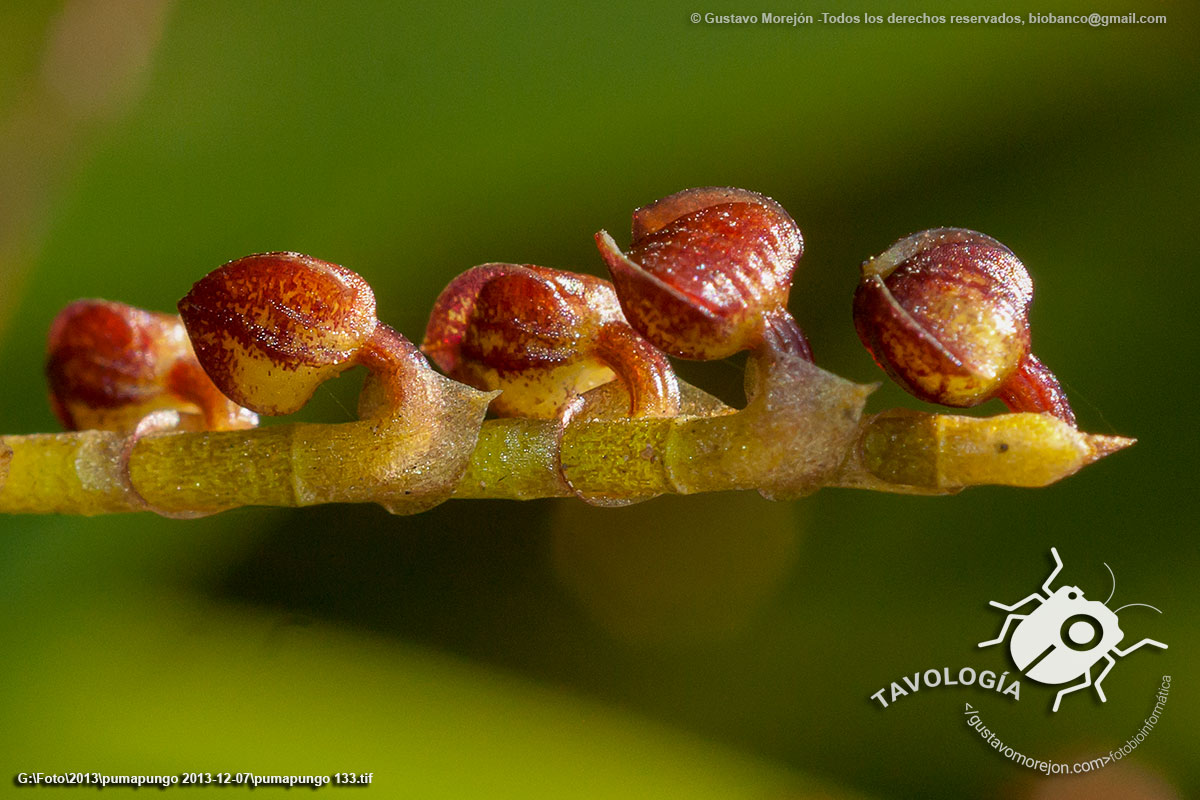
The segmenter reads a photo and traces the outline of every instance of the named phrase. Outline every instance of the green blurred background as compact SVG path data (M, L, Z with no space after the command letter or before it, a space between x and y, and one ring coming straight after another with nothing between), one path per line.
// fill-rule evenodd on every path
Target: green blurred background
M0 528L0 787L19 771L374 773L373 791L408 797L1102 797L1200 796L1197 513L1194 430L1200 102L1193 3L977 4L981 13L1167 13L1165 26L708 25L688 22L691 12L739 13L733 5L612 3L596 8L532 2L467 12L393 3L74 1L5 4L0 23L0 427L9 434L54 430L41 375L44 331L58 307L91 295L168 311L198 277L232 257L280 248L303 251L356 269L375 286L381 317L417 339L436 293L458 272L483 261L530 262L603 274L591 233L604 226L625 242L632 208L689 185L734 184L773 195L798 219L808 243L790 302L824 367L865 383L882 377L854 336L849 310L859 262L914 230L948 224L983 230L1010 245L1035 276L1034 349L1066 384L1085 430L1138 436L1139 445L1046 490L977 489L953 498L910 498L831 489L790 505L738 494L664 499L617 511L566 502L451 502L417 517L391 517L375 506L240 510L205 519L3 517ZM1054 544L1068 565L1062 577L1098 600L1116 571L1116 601L1158 605L1121 614L1128 641L1151 635L1171 648L1133 653L1107 676L1108 704L1080 691L1050 716L1051 690L1024 681L1020 703L971 689L924 690L883 711L868 696L902 675L933 667L1010 668L1001 650L977 651L1003 619L987 600L1016 601L1044 581ZM1008 744L1040 757L1070 760L1114 750L1141 727L1162 673L1175 678L1163 719L1133 756L1086 779L1046 782L1004 760L966 729L960 710L970 701ZM350 374L321 391L303 418L348 420L359 380ZM741 12L947 13L964 5L932 2L848 8L741 8ZM742 375L738 363L684 366L689 378L734 398ZM886 385L870 408L921 405Z

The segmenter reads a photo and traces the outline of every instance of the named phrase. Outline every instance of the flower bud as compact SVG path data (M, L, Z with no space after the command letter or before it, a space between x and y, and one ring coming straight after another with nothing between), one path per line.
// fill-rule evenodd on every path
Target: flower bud
M279 252L247 256L228 263L198 281L178 305L200 363L221 390L241 404L264 414L283 415L300 410L320 384L356 364L365 363L374 371L385 368L390 350L408 347L401 357L423 362L411 344L377 320L374 294L365 280L349 269L298 253Z
M536 266L492 263L470 269L450 283L436 301L421 349L449 376L482 390L502 389L491 408L502 415L548 418L560 417L574 398L616 378L628 397L627 413L632 416L659 416L679 413L679 389L667 358L636 333L624 319L611 284L594 277Z
M854 296L854 316L857 333L877 363L906 390L922 400L955 407L971 407L997 396L1016 412L1048 412L1073 425L1076 418L1057 379L1030 352L1028 312L1033 294L1032 282L1023 265L1006 246L986 235L963 229L943 228L924 231L899 240L882 254L863 263L861 280Z
M628 252L623 255L610 235L602 230L595 235L598 247L609 268L622 308L630 324L660 349L681 358L706 360L724 358L742 350L767 348L796 354L812 361L808 342L786 309L794 269L804 247L800 228L777 202L756 193L736 188L708 187L682 191L637 210L633 217L633 239Z
M179 412L175 419L179 427L221 430L251 428L258 424L257 416L226 398L205 374L196 359L180 318L103 300L79 300L65 307L53 321L48 337L47 375L52 408L65 428L75 430L95 428L132 432L142 419L153 412L165 410Z

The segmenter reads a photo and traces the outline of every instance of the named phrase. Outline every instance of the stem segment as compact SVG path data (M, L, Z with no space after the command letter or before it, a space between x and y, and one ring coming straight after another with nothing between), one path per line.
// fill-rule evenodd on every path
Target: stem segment
M558 421L507 418L480 423L489 395L468 390L448 396L437 419L400 417L329 425L303 423L240 431L151 434L137 440L124 461L125 435L103 431L0 437L0 513L98 514L142 510L146 504L164 513L208 513L243 505L300 506L336 502L378 502L396 513L414 513L450 497L526 499L572 495L572 488L587 495L633 498L662 494L756 488L769 497L786 499L831 486L906 493L947 494L972 485L1043 486L1133 442L1123 437L1086 435L1050 415L1022 413L980 418L901 411L860 418L869 387L852 384L795 357L775 374L781 376L739 412L714 416L572 421L559 435ZM448 381L439 391L452 392L457 384Z

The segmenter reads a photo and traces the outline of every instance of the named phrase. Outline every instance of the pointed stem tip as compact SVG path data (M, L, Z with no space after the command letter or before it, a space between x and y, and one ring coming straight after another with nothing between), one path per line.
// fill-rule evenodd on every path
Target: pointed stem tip
M1081 468L1136 442L1132 438L1084 433L1050 414L1018 413L982 418L897 410L880 414L866 421L860 439L861 464L883 486L872 481L865 484L871 488L898 491L948 492L975 485L1044 486L1072 475ZM850 485L863 485L850 473L845 482Z
M1090 450L1090 456L1086 463L1092 463L1116 452L1131 446L1137 443L1137 439L1115 435L1087 434L1081 434Z

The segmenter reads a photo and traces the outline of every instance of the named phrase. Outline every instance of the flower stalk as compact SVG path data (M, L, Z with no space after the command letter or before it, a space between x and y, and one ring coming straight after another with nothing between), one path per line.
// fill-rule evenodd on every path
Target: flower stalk
M802 377L812 389L796 400L769 391L733 415L572 421L560 432L557 421L522 418L488 420L474 425L478 437L461 435L463 417L484 412L478 393L459 401L443 420L442 432L460 431L449 439L424 422L403 419L325 424L296 423L252 430L152 433L134 441L124 467L125 434L100 430L0 437L0 466L11 451L7 478L0 487L0 513L106 514L150 509L171 515L205 514L242 506L301 506L338 502L379 502L398 514L418 512L448 497L520 499L573 496L578 490L608 496L643 497L656 494L755 489L778 499L803 496L823 487L846 487L898 493L947 494L975 485L1042 486L1068 476L1087 464L1132 443L1131 439L1082 433L1049 415L1024 413L982 418L903 411L861 417L862 405L871 387L854 384L804 362Z
M853 383L816 367L807 339L787 309L792 274L804 249L800 228L777 202L747 190L708 186L678 193L636 210L627 254L602 230L595 237L615 282L531 265L487 264L460 274L438 298L421 349L377 318L374 293L362 277L342 266L291 251L261 254L230 261L199 281L179 303L181 319L104 301L80 301L67 307L51 328L48 365L52 404L65 426L95 430L0 438L0 513L98 514L149 510L170 517L194 517L238 507L374 502L397 514L417 513L453 497L525 499L571 496L599 505L620 505L666 494L755 489L768 498L787 500L830 486L913 494L948 494L972 485L1045 486L1134 441L1080 432L1058 380L1030 354L1027 312L1033 284L1012 251L983 234L948 228L912 235L865 264L855 303L855 327L877 361L897 382L923 399L961 408L998 396L1015 412L990 419L898 410L863 416L871 386ZM368 369L355 422L257 427L259 414L284 415L302 408L319 384L356 365ZM667 356L711 361L748 349L745 407L737 411L676 377ZM450 376L433 371L422 351Z

